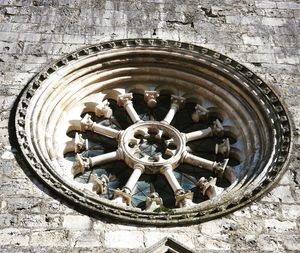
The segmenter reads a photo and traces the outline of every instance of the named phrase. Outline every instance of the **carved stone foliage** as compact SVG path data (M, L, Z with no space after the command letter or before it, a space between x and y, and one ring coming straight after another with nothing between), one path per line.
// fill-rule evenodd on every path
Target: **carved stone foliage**
M230 58L205 48L189 44L155 39L130 39L103 43L79 50L50 65L31 82L21 97L16 116L16 134L24 156L44 182L68 199L95 213L125 222L158 225L173 225L195 223L214 218L240 208L270 189L284 173L290 153L292 133L287 113L275 92L253 73Z

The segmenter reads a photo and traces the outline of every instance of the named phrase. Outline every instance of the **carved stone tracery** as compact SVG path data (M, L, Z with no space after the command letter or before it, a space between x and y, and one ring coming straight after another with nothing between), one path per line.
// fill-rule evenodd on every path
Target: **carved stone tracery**
M36 171L51 187L84 206L99 213L129 221L151 224L167 224L202 221L208 215L215 217L245 204L269 188L282 174L287 163L292 135L287 115L274 92L261 80L243 66L228 58L212 51L197 46L169 41L139 39L118 41L90 47L75 53L52 65L30 84L21 99L16 120L17 136L24 155ZM88 56L92 60L101 51L105 57L112 47L121 51L125 47L130 58L130 47L144 48L140 53L147 66L148 55L163 55L163 59L173 55L164 48L171 47L177 50L178 63L173 61L174 69L169 65L156 81L145 87L143 92L136 88L142 81L138 79L125 85L111 83L106 86L100 82L84 83L85 68L77 67L76 63ZM111 177L105 174L90 176L86 182L86 188L96 195L91 196L84 194L79 196L76 190L77 184L62 180L65 175L71 178L81 177L97 167L122 160L131 169L131 173L121 189L113 189L114 194L109 197L111 205L107 205L100 199L111 191L110 187ZM146 175L162 175L173 192L174 204L172 212L167 214L169 221L164 218L165 211L160 211L164 204L163 197L153 190L144 200L145 208L138 208L132 205L137 183ZM182 62L187 61L186 54L196 55L202 59L189 66L195 72L200 71L196 66L201 65L207 69L216 68L219 74L225 79L231 74L230 79L235 78L230 84L224 83L225 90L215 82L213 91L219 95L210 95L209 86L195 85L194 79L187 80L191 74L186 75ZM150 114L149 120L144 120L144 115L135 110L135 96L141 94L151 113L159 109L166 94L170 99L169 107L164 116L158 120ZM117 142L116 150L96 155L88 155L95 150L90 144L90 139L82 136L91 133ZM188 107L189 103L193 103L193 109L190 113L191 124L205 124L207 128L197 127L186 132L178 131L172 124L178 124L178 115ZM69 82L65 93L50 88L58 82L52 74L53 70L58 72L62 70L66 73L82 73L79 83L71 74L65 76ZM120 128L109 100L114 100L128 115L131 125L124 129ZM202 177L196 180L189 171L182 172L180 181L177 177L182 165L193 167L192 171L210 173L211 177ZM169 82L170 72L179 94L172 93L172 87L158 82ZM157 68L147 67L146 82L157 73ZM183 185L183 178L196 186L197 192L192 192ZM66 162L63 156L71 150L74 154L72 164ZM203 150L215 155L215 159L198 156ZM194 201L199 192L210 201ZM80 91L75 100L69 95L73 89ZM254 108L250 111L243 105L244 100ZM206 145L208 139L217 140L217 143ZM202 96L204 89L208 98L205 103ZM227 186L220 186L221 179L228 182ZM95 80L101 80L101 76L94 72ZM196 93L201 99L197 101L191 93ZM231 111L230 106L236 109L238 117ZM65 134L75 131L75 135L70 137ZM113 205L128 207L114 209ZM249 177L248 181L241 180L245 175ZM115 91L109 94L107 87ZM238 93L239 100L233 100ZM95 106L87 105L91 101ZM166 87L171 89L166 93ZM254 157L255 150L259 151ZM87 94L101 94L94 96ZM39 118L39 112L43 112ZM214 66L210 65L213 60Z

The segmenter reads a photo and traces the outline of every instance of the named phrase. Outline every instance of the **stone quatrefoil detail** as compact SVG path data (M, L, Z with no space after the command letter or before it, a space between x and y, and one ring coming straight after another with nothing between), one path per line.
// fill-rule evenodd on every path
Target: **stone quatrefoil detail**
M224 129L220 121L217 118L210 127L203 129L187 133L181 133L170 124L178 110L184 106L185 102L185 98L179 96L171 95L171 105L169 110L165 117L162 121L145 121L141 120L132 103L133 97L133 93L128 93L118 96L117 104L125 109L133 124L125 130L118 130L108 127L102 125L93 121L91 116L87 112L80 122L80 128L82 132L86 131L90 131L118 141L118 150L92 157L84 157L80 152L88 150L88 140L83 140L82 135L76 132L74 143L74 151L76 154L76 159L72 168L74 176L80 175L91 169L95 166L119 160L123 160L132 170L132 174L122 189L115 189L112 201L120 205L131 205L131 194L139 179L142 174L163 174L174 192L176 207L190 207L194 205L192 192L184 190L175 177L174 172L180 163L184 163L204 169L214 173L219 177L225 176L228 181L233 182L235 177L231 167L227 166L230 149L229 139L224 139L222 143L216 145L215 150L216 154L222 154L225 158L223 162L212 161L192 154L188 151L186 144L192 141L198 140L210 137L223 137ZM217 178L212 177L208 180L202 177L196 184L201 192L209 198L213 198L224 190L216 185ZM101 194L107 191L107 186L109 182L109 178L105 175L97 176L92 174L91 181L94 185L93 189L96 193ZM146 201L146 210L153 210L163 203L157 192L151 192ZM159 95L158 91L145 91L144 97L148 107L153 108L156 106ZM208 111L200 105L196 105L194 113L191 116L194 122L198 122L207 118ZM98 115L109 119L113 114L108 102L104 101L96 110Z

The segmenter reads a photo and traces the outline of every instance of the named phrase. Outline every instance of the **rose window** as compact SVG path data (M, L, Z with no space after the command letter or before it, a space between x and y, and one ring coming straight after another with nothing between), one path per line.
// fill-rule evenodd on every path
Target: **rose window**
M109 42L89 47L69 55L46 68L28 87L22 96L17 113L16 127L18 139L25 157L44 182L69 200L74 201L86 211L129 222L160 225L186 223L192 223L214 218L243 206L266 191L280 178L286 166L290 150L291 131L289 122L283 106L274 92L249 70L229 58L207 49L179 42L141 39Z

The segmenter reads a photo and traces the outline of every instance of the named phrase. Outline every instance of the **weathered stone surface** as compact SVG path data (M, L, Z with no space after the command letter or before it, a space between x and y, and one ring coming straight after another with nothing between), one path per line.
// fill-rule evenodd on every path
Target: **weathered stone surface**
M69 241L67 232L63 230L59 229L48 230L40 229L36 229L32 231L30 238L30 245L33 246L51 246L55 245L64 246L69 246L70 242Z
M172 0L118 1L22 1L2 0L0 8L0 246L0 252L100 252L134 252L144 249L164 237L169 235L198 252L237 252L241 251L254 252L298 252L300 247L299 215L300 197L299 163L292 163L290 176L284 178L280 185L259 201L222 219L208 222L200 225L176 228L135 227L130 225L112 225L106 221L90 219L77 212L75 207L61 200L42 185L25 165L21 167L15 159L17 154L9 138L9 119L12 106L18 95L27 83L48 63L83 46L112 39L142 37L155 37L198 44L223 53L244 64L277 89L291 112L296 128L294 142L298 144L291 156L299 162L300 127L299 52L299 29L300 5L298 1L232 1L177 1ZM80 220L77 224L72 222L74 217Z
M88 230L90 229L92 224L91 220L88 216L72 215L68 215L64 217L63 226L64 228L69 229L74 231L77 230Z
M104 236L104 242L106 247L109 248L139 248L143 247L144 244L143 239L143 232L141 231L128 231L124 230L122 231L107 231Z

